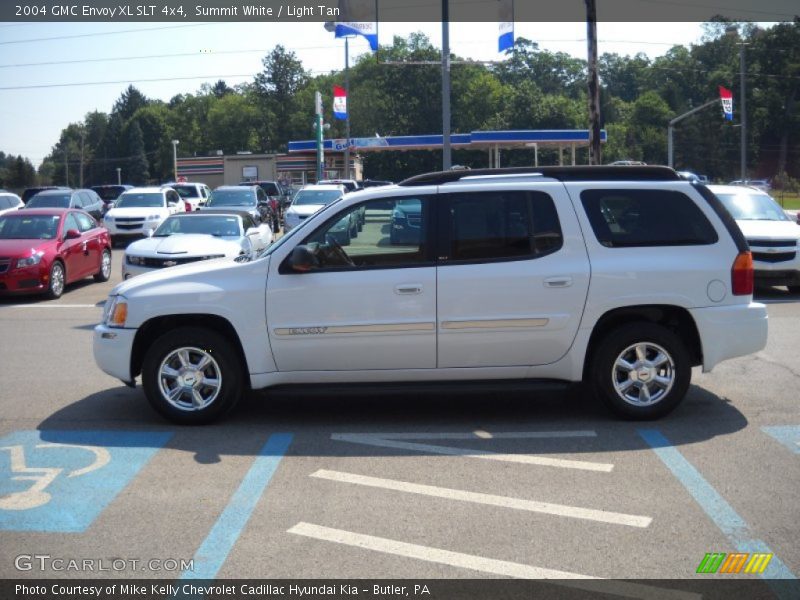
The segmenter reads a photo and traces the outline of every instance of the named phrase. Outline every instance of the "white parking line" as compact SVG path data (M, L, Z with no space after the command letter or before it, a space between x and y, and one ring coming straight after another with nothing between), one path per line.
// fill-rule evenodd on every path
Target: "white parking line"
M594 521L612 524L643 528L648 527L652 521L651 517L642 516L543 502L522 499L412 483L402 481L372 477L336 471L318 470L309 476L339 482L417 494L480 504Z
M441 446L406 442L388 438L381 434L330 434L333 440L358 444L437 454L524 464L584 470L602 472L609 472L613 470L613 464L553 458L524 454L504 454L487 451L446 446ZM420 434L420 439L432 439L424 437L435 434Z
M0 308L34 308L38 309L51 308L96 308L101 309L104 307L93 304L14 304L10 305L0 305Z
M595 580L599 578L571 572L543 568L456 552L389 539L321 526L305 522L301 522L288 529L287 533L393 555L422 560L499 576L527 579L573 580L569 582L553 581L554 584L601 593L633 598L674 600L681 599L701 599L702 595L618 581L601 583L575 580Z
M598 437L595 430L539 431L507 432L492 433L482 430L477 430L473 432L408 432L386 433L340 433L335 435L351 437L363 437L399 440L459 440L482 439L542 439L588 437Z

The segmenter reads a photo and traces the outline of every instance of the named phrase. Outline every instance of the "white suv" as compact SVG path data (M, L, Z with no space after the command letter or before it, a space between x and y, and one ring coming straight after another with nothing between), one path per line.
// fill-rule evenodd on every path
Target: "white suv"
M692 366L699 365L707 372L722 360L759 351L767 342L766 306L752 302L753 263L745 238L717 197L701 184L687 182L669 168L641 166L452 171L419 176L396 185L357 192L319 210L253 260L179 266L123 282L112 291L94 335L94 358L103 371L131 385L140 373L146 396L156 410L178 423L205 423L221 417L247 390L280 385L525 379L549 383L586 381L607 406L624 418L655 419L678 406L688 389ZM414 213L420 235L391 242L393 215L400 204L420 206ZM365 214L363 229L345 251L330 231L354 213Z
M136 238L149 237L167 217L178 212L185 212L184 204L177 192L169 187L142 187L131 189L121 194L115 202L114 207L107 211L103 218L103 223L108 230L112 240L112 244L116 244L119 240Z

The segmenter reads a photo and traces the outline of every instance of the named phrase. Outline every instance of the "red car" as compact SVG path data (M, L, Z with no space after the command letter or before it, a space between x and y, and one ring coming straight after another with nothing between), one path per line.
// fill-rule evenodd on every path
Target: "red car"
M111 270L111 248L110 237L106 229L99 226L89 214L75 209L44 209L24 209L0 216L0 294L11 293L45 293L51 298L57 298L62 295L65 285L91 276L98 282L108 281Z

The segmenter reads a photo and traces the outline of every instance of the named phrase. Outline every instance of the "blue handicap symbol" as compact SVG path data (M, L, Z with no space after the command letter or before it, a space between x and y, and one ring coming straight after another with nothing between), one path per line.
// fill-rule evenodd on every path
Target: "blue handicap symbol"
M127 486L148 461L173 436L170 432L90 431L18 431L0 438L0 531L84 532L122 490Z

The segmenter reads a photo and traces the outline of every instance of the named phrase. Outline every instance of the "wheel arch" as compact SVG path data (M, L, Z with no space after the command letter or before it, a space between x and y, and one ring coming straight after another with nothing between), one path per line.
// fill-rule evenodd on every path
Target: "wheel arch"
M588 344L583 367L583 380L587 380L594 353L597 347L607 334L620 326L639 321L657 324L662 326L678 335L685 345L690 357L690 365L695 366L701 365L703 360L702 345L695 321L687 309L673 305L638 305L612 309L602 315L593 328Z
M240 339L233 325L226 318L213 314L174 314L155 317L145 322L138 329L133 344L131 355L130 373L132 378L140 375L146 352L157 339L169 331L184 327L194 327L208 329L220 334L232 343L237 354L237 358L242 368L242 375L249 388L249 371L246 356Z

